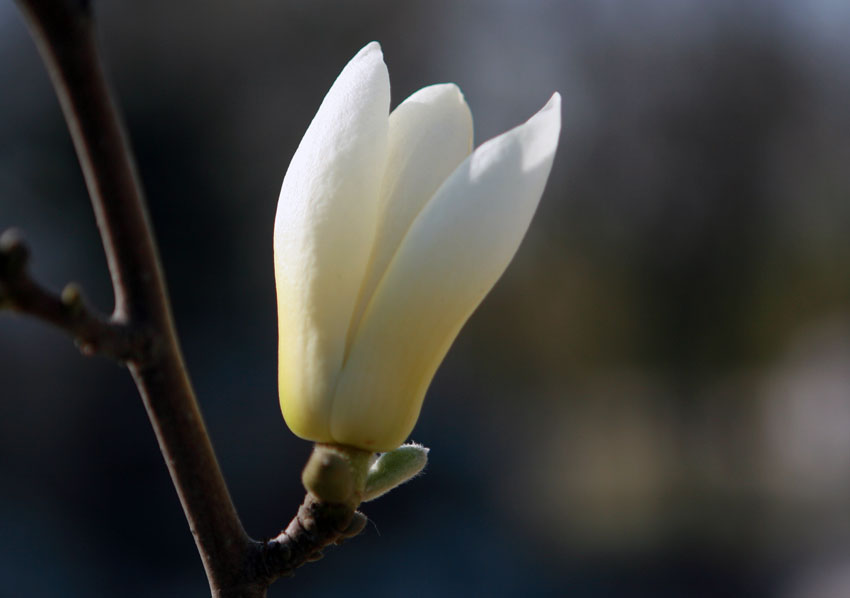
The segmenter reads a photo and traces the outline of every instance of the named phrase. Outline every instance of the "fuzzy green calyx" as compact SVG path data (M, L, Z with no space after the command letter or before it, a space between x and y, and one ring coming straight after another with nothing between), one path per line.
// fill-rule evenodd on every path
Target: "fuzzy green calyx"
M422 471L427 463L429 449L421 445L411 443L401 446L394 450L380 455L369 468L363 495L363 501L370 501L388 492L394 488L410 480Z

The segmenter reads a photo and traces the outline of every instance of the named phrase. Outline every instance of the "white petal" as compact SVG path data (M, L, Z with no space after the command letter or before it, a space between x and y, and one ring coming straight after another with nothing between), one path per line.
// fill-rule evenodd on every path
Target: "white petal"
M386 157L389 103L389 80L379 44L373 42L361 50L347 65L332 86L299 145L283 181L275 223L274 242L279 324L279 379L281 406L288 425L297 435L314 440L327 440L332 393L343 359L346 335L372 247L378 212L378 198Z
M378 228L372 255L349 332L349 349L360 319L389 263L415 218L439 187L471 151L473 138L472 115L459 88L453 84L439 84L420 89L405 100L390 114L387 165L382 184Z
M366 310L337 387L331 422L331 434L336 442L378 450L392 449L402 442L415 424L425 392L436 370L463 324L502 274L518 248L536 208L550 170L560 130L560 96L556 93L546 106L526 123L482 145L453 173L414 221Z

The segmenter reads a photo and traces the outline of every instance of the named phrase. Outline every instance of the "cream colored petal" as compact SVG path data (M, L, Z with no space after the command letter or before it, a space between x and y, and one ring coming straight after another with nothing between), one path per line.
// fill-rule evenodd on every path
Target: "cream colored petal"
M560 96L556 93L544 108L524 124L482 145L458 167L414 221L366 310L336 389L330 431L336 442L374 450L389 450L403 442L416 422L424 395L436 370L461 327L506 268L524 236L548 177L560 130Z
M295 434L314 441L329 440L329 422L332 394L343 360L346 336L371 250L378 214L378 199L386 156L389 104L389 80L379 44L373 42L361 50L345 67L326 96L295 153L283 181L275 222L274 247L279 323L279 384L281 408L286 422Z
M423 88L411 95L390 114L387 165L382 184L378 228L370 262L361 290L348 338L348 349L355 334L358 323L379 281L414 219L439 187L471 151L473 138L472 115L459 88L453 84L439 84Z

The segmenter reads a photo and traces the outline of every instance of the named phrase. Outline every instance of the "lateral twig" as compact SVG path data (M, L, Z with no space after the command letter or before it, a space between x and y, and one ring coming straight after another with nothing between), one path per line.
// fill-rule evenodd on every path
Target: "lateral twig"
M9 230L0 235L0 308L6 308L47 322L70 334L82 352L87 355L100 354L120 362L151 356L150 336L134 329L129 324L105 317L86 305L79 287L73 283L67 284L59 296L50 292L33 280L28 269L29 249L18 232L14 230Z

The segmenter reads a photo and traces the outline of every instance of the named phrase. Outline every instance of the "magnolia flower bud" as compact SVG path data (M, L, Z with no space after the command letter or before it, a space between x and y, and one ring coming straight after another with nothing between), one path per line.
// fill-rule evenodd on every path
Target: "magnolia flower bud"
M389 114L389 81L380 46L373 41L347 64L326 96L293 157L283 181L275 222L274 249L279 323L279 384L281 408L286 422L296 435L317 442L347 445L370 451L388 451L400 445L412 430L431 379L464 323L505 270L524 236L548 178L560 131L560 96L556 93L532 119L472 150L472 116L460 90L453 84L432 85L415 92Z

